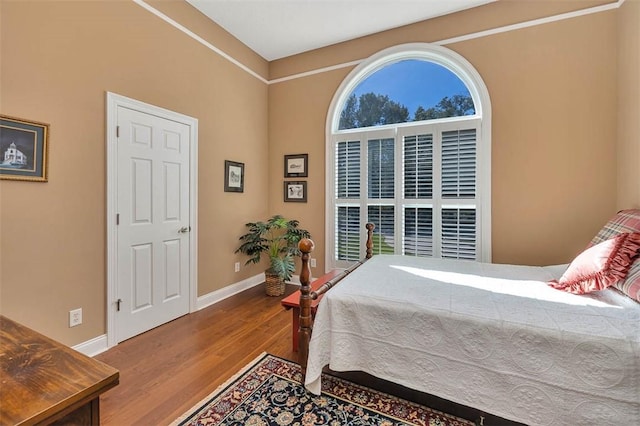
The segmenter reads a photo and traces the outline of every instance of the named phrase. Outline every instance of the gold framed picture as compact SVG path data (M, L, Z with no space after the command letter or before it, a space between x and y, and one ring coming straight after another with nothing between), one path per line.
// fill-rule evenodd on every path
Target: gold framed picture
M7 116L0 114L0 179L47 182L48 178L48 147L49 125L44 123Z

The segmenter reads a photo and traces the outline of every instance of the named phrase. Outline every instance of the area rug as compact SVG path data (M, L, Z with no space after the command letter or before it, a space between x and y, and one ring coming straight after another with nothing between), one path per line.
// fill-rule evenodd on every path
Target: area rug
M298 364L264 353L234 377L178 419L171 425L258 425L328 425L332 426L347 425L378 425L473 426L472 422L370 389L327 374L322 376L322 393L319 397L309 393L300 383L302 375Z

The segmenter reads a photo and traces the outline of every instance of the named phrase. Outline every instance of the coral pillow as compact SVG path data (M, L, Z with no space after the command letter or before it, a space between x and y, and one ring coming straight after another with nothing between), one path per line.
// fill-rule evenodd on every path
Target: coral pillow
M551 287L576 294L582 294L605 289L625 279L631 266L640 253L640 233L623 233L615 237L592 246L585 250L572 261L568 268L559 280L554 280L548 283Z

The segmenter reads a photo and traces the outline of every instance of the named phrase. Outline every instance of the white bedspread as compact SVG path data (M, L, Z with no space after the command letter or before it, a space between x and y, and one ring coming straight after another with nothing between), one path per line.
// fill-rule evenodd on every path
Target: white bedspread
M474 262L380 255L372 258L326 294L318 307L309 352L306 385L311 392L319 394L321 371L326 364L336 371L357 370L499 416L532 425L640 425L640 305L613 289L583 296L572 295L550 288L545 282L561 276L567 266L539 267L487 264Z

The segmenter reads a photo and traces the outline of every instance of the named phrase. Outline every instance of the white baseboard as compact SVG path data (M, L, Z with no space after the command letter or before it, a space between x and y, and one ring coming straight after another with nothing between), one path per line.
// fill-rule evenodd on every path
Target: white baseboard
M107 342L107 335L105 334L92 339L74 346L71 348L87 356L92 357L106 351L109 348Z
M212 305L238 293L253 287L262 283L265 281L265 274L261 273L234 284L230 285L197 298L196 306L196 310L200 310Z

